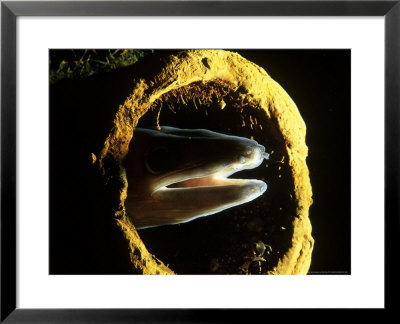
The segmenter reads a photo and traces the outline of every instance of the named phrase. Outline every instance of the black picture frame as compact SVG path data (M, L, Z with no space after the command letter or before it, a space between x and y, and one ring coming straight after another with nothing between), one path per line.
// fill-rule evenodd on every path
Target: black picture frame
M16 134L17 129L16 120L16 39L17 35L16 20L18 16L380 16L385 18L385 250L385 309L390 309L395 305L394 290L398 281L392 259L397 255L398 244L395 239L399 234L399 175L400 67L400 0L392 1L148 1L99 1L74 2L60 1L2 1L1 6L1 322L12 323L30 322L47 323L76 323L99 322L105 323L148 322L237 322L243 316L254 318L261 317L266 310L218 309L211 310L177 309L103 309L99 310L81 309L16 309L16 214L17 208L16 194L17 190L16 177Z

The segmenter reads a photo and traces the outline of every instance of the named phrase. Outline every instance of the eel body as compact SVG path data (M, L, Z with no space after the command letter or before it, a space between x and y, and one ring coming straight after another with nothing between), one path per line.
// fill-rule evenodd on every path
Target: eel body
M246 169L252 169L260 165L269 156L264 147L253 140L241 137L227 135L203 129L181 129L164 126L159 130L136 128L124 163L128 184L127 197L125 203L127 215L137 229L166 225L184 223L200 217L217 213L228 208L248 202L262 195L267 190L267 184L262 181L253 179L233 179L228 177L236 172Z

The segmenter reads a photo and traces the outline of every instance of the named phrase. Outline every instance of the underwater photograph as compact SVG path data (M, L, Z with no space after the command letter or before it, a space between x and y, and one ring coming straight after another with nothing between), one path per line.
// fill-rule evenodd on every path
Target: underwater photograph
M202 275L299 275L351 274L351 50L345 49L103 49L49 49L49 108L50 154L49 273L53 275L103 274Z

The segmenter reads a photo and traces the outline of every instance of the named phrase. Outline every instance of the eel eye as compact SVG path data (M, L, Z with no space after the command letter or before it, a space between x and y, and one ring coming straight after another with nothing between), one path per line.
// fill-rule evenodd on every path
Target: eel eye
M156 174L164 173L170 171L176 167L176 160L172 151L164 147L152 147L149 151L146 157L145 165L149 172Z

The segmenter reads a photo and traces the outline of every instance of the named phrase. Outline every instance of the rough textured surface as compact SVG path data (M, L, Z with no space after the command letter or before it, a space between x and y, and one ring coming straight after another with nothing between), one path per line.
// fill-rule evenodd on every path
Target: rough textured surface
M158 117L163 106L172 100L183 105L190 101L196 107L219 102L219 109L223 110L227 101L243 116L243 127L272 136L279 147L283 162L288 168L288 192L294 204L293 213L287 216L291 229L291 237L283 254L278 257L273 267L264 272L270 274L306 274L310 266L313 241L308 213L312 200L312 192L306 160L308 150L305 141L306 127L295 104L287 94L264 70L235 53L219 50L194 50L181 52L178 56L171 56L159 73L137 82L131 94L120 107L114 121L114 126L105 142L102 152L95 162L102 171L107 185L118 192L115 203L115 215L129 242L131 253L131 260L135 268L140 270L143 274L174 274L173 270L168 267L149 252L132 224L127 220L124 205L128 185L121 161L128 152L128 147L140 118L149 111L158 109Z

